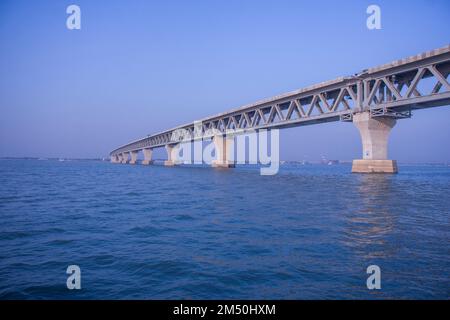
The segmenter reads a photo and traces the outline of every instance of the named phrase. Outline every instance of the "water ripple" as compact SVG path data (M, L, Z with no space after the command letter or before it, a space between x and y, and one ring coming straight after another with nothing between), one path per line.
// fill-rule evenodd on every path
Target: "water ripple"
M354 298L448 298L450 285L448 273L450 269L449 244L450 168L442 166L401 166L399 175L352 175L348 165L330 166L283 166L278 176L259 176L258 168L248 167L217 171L210 168L165 168L161 166L122 166L102 162L0 161L0 299L104 299L133 298L156 299L197 298L210 299L233 298L311 299ZM377 263L383 270L383 290L376 292L366 290L366 266ZM82 291L66 290L66 267L72 264L80 265L82 272Z

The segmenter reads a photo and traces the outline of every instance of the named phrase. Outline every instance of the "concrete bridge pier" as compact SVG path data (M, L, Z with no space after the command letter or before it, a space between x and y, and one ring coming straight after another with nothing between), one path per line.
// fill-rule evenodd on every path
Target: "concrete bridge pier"
M164 165L167 166L173 166L177 164L178 163L178 159L179 145L177 144L173 144L171 145L166 145L165 147L167 154L167 159L169 160L164 161Z
M110 156L110 162L113 163L118 163L119 161L118 157L117 155L114 155Z
M154 151L150 148L146 148L144 149L143 150L144 160L142 162L143 165L148 165L153 164L152 157L152 151Z
M129 156L130 154L130 159L129 164L136 164L137 161L138 151L130 151Z
M123 164L127 164L128 162L128 153L126 152L124 153L122 153L121 156L121 163Z
M391 129L395 126L396 122L395 118L385 117L371 117L370 112L364 112L362 113L357 113L353 115L353 122L360 132L363 150L363 159L353 160L352 167L352 172L357 173L397 173L398 171L396 160L388 160L388 139Z
M212 161L212 167L225 168L230 168L235 167L235 163L233 158L234 144L234 137L226 137L221 135L217 135L212 138L215 147L216 159Z

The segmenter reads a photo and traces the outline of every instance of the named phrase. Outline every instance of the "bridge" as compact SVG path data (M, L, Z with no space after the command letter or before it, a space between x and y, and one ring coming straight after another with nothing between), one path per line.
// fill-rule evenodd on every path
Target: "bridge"
M152 164L152 152L154 148L165 147L167 152L166 166L176 165L177 159L176 146L187 137L174 134L179 131L187 132L193 141L196 137L211 138L216 148L217 159L213 165L221 167L232 167L235 161L227 157L226 146L230 138L225 138L228 132L245 132L250 130L277 129L316 124L333 121L353 122L360 132L362 143L362 159L353 160L352 172L363 173L379 172L384 173L397 173L397 161L388 159L388 137L397 120L411 117L413 110L441 106L450 104L450 85L448 79L450 72L450 44L444 47L368 69L350 76L335 79L267 99L158 133L152 134L121 146L110 152L111 162L136 164L139 151L145 156L142 164Z

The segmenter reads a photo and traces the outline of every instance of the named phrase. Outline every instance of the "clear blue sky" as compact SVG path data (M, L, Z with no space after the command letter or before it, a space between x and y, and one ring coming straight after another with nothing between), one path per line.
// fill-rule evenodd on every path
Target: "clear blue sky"
M117 146L150 133L188 122L267 97L340 76L352 74L366 68L450 44L450 4L449 0L437 1L224 1L63 1L2 1L0 8L0 156L103 157ZM402 161L450 161L450 106L415 112L412 119L399 121L392 133L390 143L390 158ZM358 133L351 123L335 123L281 130L281 158L317 160L323 155L329 158L344 159L361 158L361 145ZM380 5L382 12L382 30L367 30L366 25L366 7L372 3ZM82 14L82 30L66 29L66 7L71 4L80 5Z

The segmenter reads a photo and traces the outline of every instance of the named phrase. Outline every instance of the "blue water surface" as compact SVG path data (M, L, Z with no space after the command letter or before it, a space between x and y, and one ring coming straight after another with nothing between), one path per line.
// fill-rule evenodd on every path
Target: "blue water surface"
M276 176L260 176L258 168L244 166L228 170L199 167L173 167L111 164L99 161L75 161L1 160L0 165L0 299L344 299L416 298L426 299L450 297L450 257L449 244L450 166L400 165L400 173L396 175L372 175L350 174L350 165L284 165ZM366 286L366 268L373 263L381 268L381 290L368 290ZM81 268L81 290L68 290L66 268L74 264Z

